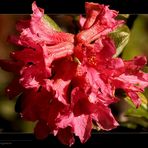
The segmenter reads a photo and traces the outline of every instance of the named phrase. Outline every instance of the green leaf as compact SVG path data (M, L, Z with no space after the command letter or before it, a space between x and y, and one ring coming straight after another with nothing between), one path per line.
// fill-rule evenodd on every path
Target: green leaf
M144 94L148 101L148 88L145 88Z
M141 93L138 94L141 100L143 102L141 103L141 107L147 111L148 111L148 100L147 97L144 94ZM148 113L148 112L147 113Z
M128 110L125 115L129 116L142 118L143 117L148 120L148 112L144 110L140 109L142 108L137 109L132 108L128 109Z
M137 124L129 122L121 122L120 125L124 127L126 127L132 129L136 129L137 128Z
M139 125L145 128L148 128L148 101L144 94L140 93L138 94L140 98L142 103L141 104L139 108L136 108L135 106L129 97L126 97L125 100L130 106L130 107L124 114L126 117L126 121L122 122L121 120L121 125L126 127L129 128L133 128L135 127L136 129L136 125Z
M81 64L81 63L77 57L74 57L74 62L80 64Z
M109 36L114 40L116 48L116 54L113 56L115 57L119 56L123 50L124 48L127 44L129 40L130 32L129 28L125 25L122 25L122 26L116 29L115 31L111 32Z
M117 15L116 19L121 20L127 20L129 18L130 14L118 14L118 17Z
M148 73L148 66L145 66L143 69L144 72L147 73Z
M44 14L43 18L42 18L45 23L51 28L56 31L60 31L58 32L62 31L60 27L55 23L53 19L51 19L48 15Z
M128 128L135 129L136 129L138 125L139 125L145 128L148 128L148 120L143 119L145 118L133 117L128 117L128 120L125 122L120 123L120 125Z
M141 100L141 104L139 108L136 108L132 101L131 101L129 97L127 97L126 96L125 101L132 107L128 109L125 114L126 115L133 117L137 117L141 118L142 117L148 120L148 101L146 97L141 93L138 94Z

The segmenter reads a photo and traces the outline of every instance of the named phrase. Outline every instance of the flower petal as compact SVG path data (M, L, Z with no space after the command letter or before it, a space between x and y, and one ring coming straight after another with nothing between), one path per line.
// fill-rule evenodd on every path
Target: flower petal
M61 142L62 143L66 145L71 146L74 144L75 140L72 132L71 131L71 127L68 127L64 129L60 129L58 132L57 136L58 138Z
M50 132L49 128L47 127L49 126L45 125L47 124L42 121L38 121L38 124L37 122L35 129L34 130L35 136L36 134L37 139L43 139L47 138Z
M92 115L93 120L96 121L96 122L99 126L101 129L106 130L107 130L107 131L117 127L119 125L113 116L110 109L108 107L101 105L99 105L98 108L98 112L97 112Z

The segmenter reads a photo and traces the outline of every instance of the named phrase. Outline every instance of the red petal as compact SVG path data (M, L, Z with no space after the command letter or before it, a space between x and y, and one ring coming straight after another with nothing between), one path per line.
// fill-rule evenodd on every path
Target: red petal
M117 127L119 125L113 116L110 109L108 107L101 105L99 105L98 108L98 112L94 113L92 116L93 120L94 119L101 129L106 130L107 130L107 131Z
M47 138L50 132L50 131L46 123L42 121L38 121L38 124L37 122L36 126L34 130L35 136L39 139L43 139Z
M81 14L79 17L79 21L80 29L82 29L86 20Z
M58 132L57 136L58 138L61 142L62 143L66 145L72 146L74 144L75 140L73 134L71 130L71 127L68 127L64 129L60 129Z
M86 115L80 115L82 116L75 117L73 122L73 126L75 135L79 137L81 142L84 143L89 139L91 135L92 123L92 118L91 120L90 116Z
M64 128L64 129L68 127L71 127L71 132L72 132L77 136L79 137L81 142L84 143L89 139L91 133L92 125L92 121L89 115L81 115L76 117L72 114L68 115L66 113L64 117L64 115L59 118L61 118L59 123L57 123L58 127L60 128Z
M0 67L5 70L9 72L14 72L12 73L18 74L20 70L23 65L23 63L19 62L14 61L16 62L9 60L0 60Z
M92 103L88 100L88 96L82 91L78 89L80 88L75 88L72 92L72 97L71 95L72 99L71 97L71 103L73 107L73 111L76 117L77 116L81 116L79 115L84 114L88 115L96 111L96 105Z
M128 93L127 91L127 94L131 99L137 108L141 105L141 100L136 92L129 91Z
M86 6L86 12L88 16L88 20L86 19L84 26L84 30L77 34L76 38L78 42L86 43L90 43L95 40L99 38L100 36L105 35L106 35L118 26L118 25L123 23L123 21L118 21L114 19L117 15L118 13L116 11L108 9L108 6L101 5L93 3L86 3L85 8ZM87 28L89 29L86 29Z
M124 61L125 67L126 72L130 74L135 74L135 72L137 72L144 67L144 66L147 62L147 61L146 57L142 56L136 56L138 57L134 57L134 59L126 61Z
M46 90L42 87L41 86L40 90L36 91L32 90L33 89L27 90L22 94L22 98L21 109L22 117L27 120L34 121L39 120L37 119L42 120L43 120L47 122L51 104L50 102L52 102L53 98L52 94Z

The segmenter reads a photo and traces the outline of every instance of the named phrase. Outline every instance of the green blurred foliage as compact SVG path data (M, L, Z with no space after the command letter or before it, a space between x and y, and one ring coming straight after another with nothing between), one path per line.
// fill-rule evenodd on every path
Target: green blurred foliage
M126 109L128 110L124 112L126 113L124 113L127 118L126 117L126 121L122 122L122 125L127 127L130 128L135 128L139 125L147 129L148 129L148 99L141 93L139 93L139 97L140 97L142 103L141 104L139 108L136 108L134 104L132 102L129 97L126 97L125 100L130 106L129 105L129 109Z
M32 132L33 131L34 123L28 122L21 119L19 115L15 112L15 104L16 100L9 100L7 96L5 94L5 87L9 84L13 77L14 76L10 73L5 71L0 68L0 131L4 131L7 129L9 129L11 131L30 132ZM1 14L0 17L0 55L0 59L9 59L9 53L13 50L15 50L20 49L12 44L10 44L7 40L8 36L16 33L15 26L17 21L23 18L27 18L29 16L27 15L15 15Z
M146 55L147 57L148 53L148 15L139 15L135 21L134 22L133 26L131 30L130 39L122 54L122 58L127 60L131 59L135 56L140 55Z

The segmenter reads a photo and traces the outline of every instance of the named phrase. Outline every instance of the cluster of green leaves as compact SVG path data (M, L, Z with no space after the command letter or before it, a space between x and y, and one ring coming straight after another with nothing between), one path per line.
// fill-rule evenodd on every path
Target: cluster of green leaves
M130 128L137 128L138 125L147 129L148 127L148 100L141 92L139 95L140 99L141 97L141 102L142 102L139 108L136 108L134 104L131 102L130 98L127 97L126 96L125 101L130 105L128 110L126 111L125 112L125 116L127 117L127 121L122 123L122 125Z

